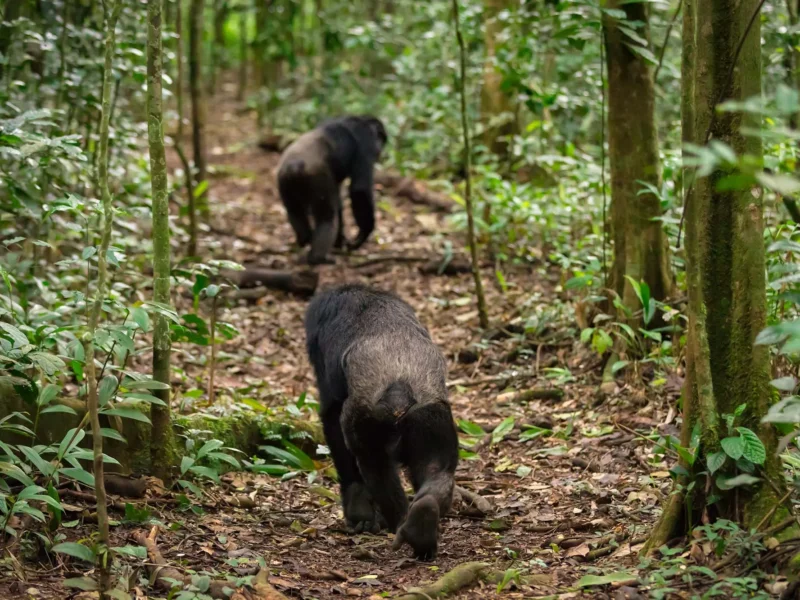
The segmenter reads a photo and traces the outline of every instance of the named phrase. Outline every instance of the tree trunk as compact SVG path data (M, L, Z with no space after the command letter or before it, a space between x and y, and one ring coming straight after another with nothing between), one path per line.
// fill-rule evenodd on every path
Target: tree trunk
M22 2L18 0L9 2L6 6L2 14L2 22L0 22L0 55L7 57L10 46L13 39L14 29L11 23L17 20L21 15ZM0 80L4 75L4 65L0 63Z
M104 478L103 441L99 416L99 398L95 356L95 340L103 304L108 291L108 266L107 255L113 227L114 214L108 182L109 137L111 105L111 83L116 42L115 28L121 9L121 2L115 1L106 6L103 82L101 97L101 122L99 132L99 161L98 182L102 205L103 225L101 240L98 250L98 270L96 294L91 307L85 346L85 361L88 393L87 406L93 441L93 467L98 527L98 540L101 550L97 553L100 599L105 598L110 585L109 526Z
M208 183L205 138L205 124L206 110L202 82L202 45L204 0L192 0L190 16L190 40L189 63L190 93L192 100L192 114L193 152L194 164L197 172L195 178L197 185L207 187ZM199 209L206 220L209 215L209 209L206 189L196 199Z
M170 305L170 241L167 168L164 143L162 93L162 0L148 0L147 79L148 136L150 160L153 222L153 260L154 282L153 301L165 305ZM152 405L151 410L152 435L151 442L151 465L153 474L165 481L169 481L172 444L170 406L170 393L168 389L153 391L166 405L162 406ZM158 312L154 317L153 346L153 379L166 385L170 384L170 358L171 344L168 320Z
M485 127L482 141L492 152L506 158L510 150L509 137L519 132L514 103L509 95L501 89L503 77L498 68L496 56L499 36L503 30L503 24L499 17L502 11L510 9L510 2L506 0L486 0L484 10L484 35L486 54L483 72L483 84L481 90L481 118Z
M608 78L608 123L612 202L611 208L614 255L609 287L622 297L624 304L633 311L641 308L633 286L625 279L626 274L637 282L643 281L650 287L650 296L658 301L668 296L672 288L668 241L660 221L653 220L661 215L660 199L645 189L640 181L660 188L660 172L657 130L655 120L655 94L651 68L644 58L630 48L640 44L626 34L617 19L605 15L604 24ZM607 7L626 12L626 22L640 21L646 24L637 33L649 40L646 4L612 0Z
M209 65L208 80L208 92L209 96L213 96L217 87L218 74L223 65L224 44L224 28L225 22L229 13L229 6L227 0L215 0L213 4L213 38L211 44L211 64Z
M647 545L654 550L676 534L683 533L698 522L700 516L730 519L752 529L782 520L788 513L782 506L770 514L785 489L773 426L760 423L772 400L769 385L769 356L767 347L754 345L756 336L766 325L766 293L762 206L762 196L749 189L720 191L716 183L726 174L719 172L695 181L686 197L686 270L689 301L686 356L687 370L683 394L682 444L688 446L692 431L699 425L700 437L697 457L691 467L686 465L691 477L705 478L709 456L721 451L720 439L730 435L723 415L733 415L739 406L747 406L735 424L757 432L766 449L766 460L755 484L724 491L717 486L719 474L735 474L730 458L714 477L715 484L702 480L695 484L689 523L683 522L683 488L677 487ZM736 113L714 113L717 103L729 100L741 101L761 95L760 20L751 20L760 0L688 0L684 5L682 121L684 141L704 146L712 138L728 144L739 154L761 159L761 144L757 136L745 137L740 133L742 126L758 128L760 118ZM708 506L706 494L719 494L720 500ZM738 61L734 53L744 37ZM748 23L752 24L745 39Z

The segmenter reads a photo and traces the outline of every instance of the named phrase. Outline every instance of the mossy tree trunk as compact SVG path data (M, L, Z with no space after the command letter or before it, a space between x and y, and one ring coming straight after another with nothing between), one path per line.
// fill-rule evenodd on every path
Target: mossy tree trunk
M693 521L686 523L682 488L676 488L647 546L654 550L674 535L684 533L698 522L700 515L734 520L747 528L768 525L770 512L778 504L784 485L774 428L760 423L772 400L769 385L769 355L766 347L754 345L755 339L766 323L765 263L761 196L748 189L721 192L716 185L724 173L718 172L694 182L686 199L686 269L689 301L686 356L687 370L683 394L683 444L688 445L693 429L699 424L700 443L696 459L688 477L696 477L707 468L706 457L721 450L720 439L728 434L723 415L732 415L741 404L747 408L736 424L757 432L766 449L766 462L757 474L761 480L750 486L723 491L703 480L696 484L688 513ZM727 144L740 155L761 157L760 139L741 135L742 126L759 127L759 119L732 113L722 113L712 116L719 101L742 100L761 95L760 24L756 17L734 65L736 49L760 0L688 0L684 5L682 118L684 141L702 145L712 138ZM782 520L787 514L782 507L772 513L772 521ZM712 491L722 497L712 505L707 505L707 497Z
M482 142L496 154L505 158L510 151L509 137L519 133L515 104L512 99L502 88L503 76L498 68L497 53L504 27L501 17L502 13L509 10L512 4L509 0L485 0L484 11L484 40L486 52L483 74L483 84L481 90L481 117L484 127Z
M190 93L192 102L192 123L193 155L196 172L195 180L198 187L202 186L207 189L208 182L205 131L206 109L202 83L202 53L204 0L192 0L190 11L190 37L189 64ZM209 209L206 190L197 194L196 203L203 217L207 219L209 215Z
M150 161L153 226L153 261L154 281L153 301L165 305L170 305L170 241L167 168L164 146L162 84L163 67L162 60L162 0L148 0L147 77L148 136ZM172 436L169 389L154 391L166 405L151 407L152 438L151 451L151 466L153 474L168 481L171 457ZM154 319L153 344L153 379L169 386L170 382L170 360L171 344L168 320L158 312Z
M105 598L110 586L109 527L104 479L103 444L99 415L98 377L96 372L95 341L103 304L107 295L109 282L107 256L113 227L114 213L109 185L109 173L108 169L113 63L116 45L115 27L121 11L121 1L110 1L104 5L105 27L103 82L101 96L101 117L98 152L99 156L98 181L103 215L101 239L97 254L98 271L96 292L91 307L85 342L85 361L87 381L87 407L93 442L93 469L95 484L99 550L97 554L98 584L101 599Z
M672 291L668 241L660 221L653 220L662 215L659 197L647 192L641 181L660 188L660 170L655 112L655 93L651 67L642 55L631 48L641 47L641 42L627 34L637 21L644 24L635 33L639 39L649 40L647 4L642 2L627 3L622 0L610 0L608 8L625 11L626 17L623 21L605 14L604 23L608 77L608 135L612 200L611 212L614 255L609 287L621 296L625 305L634 311L641 308L634 289L624 276L629 276L634 280L647 282L652 299L662 300Z

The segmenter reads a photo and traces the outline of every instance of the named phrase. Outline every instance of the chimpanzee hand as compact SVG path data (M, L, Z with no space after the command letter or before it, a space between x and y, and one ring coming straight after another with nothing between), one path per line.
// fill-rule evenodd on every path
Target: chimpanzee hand
M371 496L365 485L361 483L352 483L344 493L342 500L344 513L348 528L352 529L354 533L370 532L377 534L381 528L381 524L380 519L373 505Z
M404 543L408 543L412 548L416 557L421 560L432 560L437 554L439 507L437 501L431 496L423 496L412 502L407 517L396 533L393 549L398 550Z

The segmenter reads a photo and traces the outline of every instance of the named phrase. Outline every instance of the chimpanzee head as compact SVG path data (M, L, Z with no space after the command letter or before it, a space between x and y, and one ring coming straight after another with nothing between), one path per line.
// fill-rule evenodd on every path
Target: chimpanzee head
M381 120L375 117L365 115L364 120L371 130L376 141L376 153L379 157L386 144L388 137L386 130Z

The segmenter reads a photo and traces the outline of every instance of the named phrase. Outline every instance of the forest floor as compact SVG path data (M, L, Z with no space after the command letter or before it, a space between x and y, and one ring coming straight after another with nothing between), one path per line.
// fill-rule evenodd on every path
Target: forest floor
M451 598L534 597L560 593L564 597L612 597L614 588L575 588L583 575L625 571L638 563L637 552L670 488L669 465L652 461L652 447L630 432L658 427L664 433L676 433L673 406L681 381L669 379L658 394L621 382L613 394L599 394L600 361L579 343L571 311L559 290L561 272L546 265L504 266L505 291L498 285L493 265L482 269L495 336L481 340L471 275L424 275L409 257L436 258L448 239L456 249L464 248L462 236L451 228L447 216L381 193L375 239L351 256L337 256L337 264L321 267L320 288L354 280L394 291L410 303L448 358L451 401L456 418L480 425L487 435L478 440L473 458L459 462L457 484L488 499L493 509L486 517L457 507L443 520L439 556L430 563L414 561L408 547L392 552L389 535L352 535L344 530L340 506L328 491L338 494L338 486L327 477L309 483L305 474L286 481L264 475L238 474L228 486L214 487L203 511L168 510L154 502L151 515L164 525L157 543L167 562L181 569L207 572L218 578L254 575L261 556L269 567L273 586L291 598L391 597L434 580L465 561L485 561L501 572L511 568L530 579L511 584L499 595L493 583L480 583ZM208 142L211 176L212 222L201 243L216 256L288 269L299 260L288 248L292 235L277 193L273 171L279 156L259 150L253 120L224 88L209 108ZM304 352L303 314L308 301L276 291L256 302L225 308L219 318L238 327L240 335L221 346L216 381L220 413L236 410L236 397L255 397L267 405L284 406L306 392L316 397L312 373ZM3 597L66 597L61 579L75 575L73 566L26 574L26 581L12 585ZM235 488L248 490L256 503L251 509L230 508L222 498ZM549 387L563 391L563 398L516 401L515 392ZM150 527L121 522L111 529L115 546L131 543L133 533ZM193 354L177 348L173 362L200 377L205 368ZM539 340L513 333L514 319L537 319ZM154 597L136 575L130 583L134 597ZM514 427L491 438L491 431L511 416ZM93 530L81 524L66 535L78 540ZM553 431L526 440L531 425ZM191 397L180 398L182 411L194 410Z

